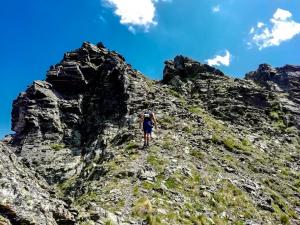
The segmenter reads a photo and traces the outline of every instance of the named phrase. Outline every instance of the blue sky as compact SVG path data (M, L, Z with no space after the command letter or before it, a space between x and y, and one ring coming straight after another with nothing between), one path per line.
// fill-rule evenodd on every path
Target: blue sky
M293 0L146 0L90 0L86 1L78 0L33 0L25 1L7 0L2 2L0 13L1 34L0 39L1 50L0 59L1 66L0 99L0 137L10 132L10 116L12 100L22 91L35 80L45 78L45 74L49 66L60 61L64 52L80 47L83 41L89 41L95 43L102 41L109 49L117 51L126 57L127 62L153 79L162 79L163 61L170 59L179 54L189 56L197 60L215 65L227 74L236 77L243 77L246 72L256 69L260 63L269 63L275 66L281 66L287 64L300 64L299 52L300 42L300 2Z

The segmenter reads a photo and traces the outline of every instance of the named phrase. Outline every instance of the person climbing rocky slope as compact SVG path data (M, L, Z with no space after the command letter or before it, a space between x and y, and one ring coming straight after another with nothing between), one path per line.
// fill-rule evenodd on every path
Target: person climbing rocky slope
M121 55L104 47L102 43L95 45L86 42L79 49L65 54L63 60L49 69L45 81L36 81L13 102L12 125L15 134L6 138L1 147L3 156L15 160L1 160L1 167L23 168L30 174L36 174L34 179L15 172L10 177L22 176L15 183L27 190L27 195L10 196L9 192L22 193L22 189L16 189L11 185L13 181L0 174L1 189L0 224L19 224L24 220L28 224L112 224L189 225L226 224L247 225L299 224L300 206L299 183L300 179L299 96L300 68L292 65L274 69L262 64L257 71L248 73L245 79L232 79L219 70L180 55L166 62L162 81L150 80L129 65ZM151 146L142 150L142 135L138 125L139 114L147 109L152 110L157 114L159 128L153 135ZM44 196L42 200L34 197L42 208L49 205L51 210L42 210L44 217L34 220L37 208L24 205L28 198L40 194ZM38 193L33 191L43 183ZM28 179L31 183L23 184ZM26 216L20 208L26 211Z

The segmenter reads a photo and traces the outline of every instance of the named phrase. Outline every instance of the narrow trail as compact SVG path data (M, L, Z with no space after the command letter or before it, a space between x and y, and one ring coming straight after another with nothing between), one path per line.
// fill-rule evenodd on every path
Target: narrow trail
M138 172L143 169L143 168L146 163L148 154L148 150L149 149L140 147L138 150L139 152L139 156L136 160L132 161L129 167L132 171L136 171L135 172L134 176L132 176L127 187L125 188L124 192L126 197L125 198L125 203L123 208L121 212L125 217L130 216L131 211L133 203L134 203L134 188L136 185L139 186L141 185L141 181L138 177Z

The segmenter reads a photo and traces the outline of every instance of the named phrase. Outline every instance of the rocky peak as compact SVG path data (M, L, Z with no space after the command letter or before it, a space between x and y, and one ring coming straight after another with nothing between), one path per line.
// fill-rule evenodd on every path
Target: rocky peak
M288 92L295 87L297 89L299 88L300 74L300 67L298 66L287 65L283 67L274 68L267 64L260 64L258 70L247 73L245 77L247 79L252 80L270 89L270 88L274 90L274 91L283 91ZM276 85L275 90L274 88Z
M31 136L37 138L54 140L61 139L65 141L73 143L77 142L78 146L85 142L83 135L88 136L95 129L101 133L101 121L110 118L122 119L120 118L127 113L127 102L129 97L128 90L129 81L130 77L136 77L137 72L132 69L131 66L125 63L124 58L117 53L106 49L102 44L95 45L85 42L82 47L76 50L65 54L63 59L60 63L50 67L45 81L36 81L23 93L14 101L12 115L12 129L16 132L15 141L25 140L25 137Z
M61 62L51 67L47 74L45 81L34 81L25 92L21 93L13 103L12 118L12 129L16 132L13 136L11 143L15 146L16 153L23 158L27 165L35 167L37 171L45 177L49 183L56 183L72 175L81 155L96 154L106 154L107 136L111 135L109 130L117 130L127 125L128 115L139 110L137 104L141 104L147 90L147 79L139 72L131 68L117 52L107 50L101 43L96 45L85 42L81 48L65 54ZM63 149L55 154L55 159L53 159L53 149ZM45 168L45 164L53 169Z
M287 65L283 67L272 68L271 66L266 64L262 64L256 71L253 71L246 74L245 79L252 80L258 84L275 93L280 93L279 98L280 106L284 111L286 115L287 120L294 124L300 129L300 66Z
M207 77L224 76L223 72L217 69L206 64L202 64L190 58L181 55L174 57L174 60L169 60L165 62L165 67L163 73L163 81L164 83L168 83L174 79L186 80L187 79L196 79L198 78L203 79L207 79Z
M84 42L81 48L71 52L65 53L63 60L60 63L50 67L49 71L47 73L47 77L46 81L53 84L54 88L62 92L74 92L76 93L83 92L87 86L91 81L94 81L99 73L104 72L104 73L109 71L116 67L124 69L124 59L122 56L115 52L107 50L102 43L95 45L91 44L87 42ZM72 83L72 87L70 87L69 83Z

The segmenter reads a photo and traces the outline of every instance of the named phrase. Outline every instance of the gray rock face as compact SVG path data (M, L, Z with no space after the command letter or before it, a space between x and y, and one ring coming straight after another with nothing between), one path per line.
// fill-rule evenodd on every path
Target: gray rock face
M12 120L12 128L16 133L15 137L16 141L31 137L35 139L63 141L74 146L82 146L90 141L90 136L96 136L103 128L103 124L106 119L113 118L116 120L121 119L128 111L127 107L128 93L127 95L128 81L128 76L133 75L133 70L126 64L121 56L115 53L88 43L84 43L82 47L74 52L66 53L63 60L59 64L52 66L48 72L46 81L37 81L32 85L14 101L13 105Z
M300 70L300 66L287 65L283 67L273 68L269 65L265 64L261 64L257 70L246 74L245 79L252 80L261 85L274 92L281 94L280 99L280 105L284 110L286 115L286 120L290 123L300 128ZM287 115L290 114L293 116Z
M199 77L205 79L205 74L209 73L211 77L212 76L224 76L223 72L217 69L206 64L202 64L187 57L180 55L175 57L173 61L171 60L165 62L165 66L163 74L163 82L167 83L174 79L191 79Z
M12 143L16 146L18 155L22 156L27 164L34 167L46 178L49 183L54 183L65 179L75 173L81 156L92 152L90 146L101 151L105 148L105 129L112 126L117 128L127 123L126 117L135 106L130 107L129 101L130 95L141 95L145 92L142 86L144 77L125 63L124 58L118 54L107 50L101 44L95 45L84 43L81 48L66 54L60 63L51 67L47 74L46 81L36 81L13 102L12 121L12 128L15 132Z
M243 125L260 126L268 120L268 113L271 109L271 101L272 93L259 87L253 83L246 80L231 79L218 70L205 64L201 64L185 57L178 56L172 61L167 61L164 71L164 77L163 82L171 85L177 91L186 97L184 98L197 99L203 103L209 111L220 119L230 121L237 124Z
M46 182L37 174L24 166L10 149L0 142L0 219L0 224L34 224L38 225L59 224L75 224L74 215L69 210L67 204L60 200L56 199L55 195ZM4 218L2 222L1 215Z

